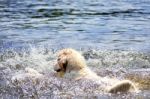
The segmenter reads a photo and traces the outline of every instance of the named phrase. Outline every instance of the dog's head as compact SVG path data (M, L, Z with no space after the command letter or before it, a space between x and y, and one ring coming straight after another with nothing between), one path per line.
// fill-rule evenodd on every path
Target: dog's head
M66 72L77 71L85 67L86 65L84 57L78 52L73 49L67 48L69 49L64 49L59 51L58 54L57 62L55 66L54 65L54 70L57 72L60 77L64 77L63 76Z

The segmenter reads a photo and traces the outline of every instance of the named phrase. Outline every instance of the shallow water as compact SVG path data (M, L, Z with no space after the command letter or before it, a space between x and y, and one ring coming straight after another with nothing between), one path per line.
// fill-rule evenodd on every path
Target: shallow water
M102 76L116 77L119 79L123 79L127 75L131 79L137 74L132 71L136 70L145 70L139 72L146 77L148 76L147 80L149 80L149 74L146 70L149 70L150 66L150 27L150 0L114 0L110 1L102 0L77 0L79 1L71 0L0 0L0 81L0 95L4 98L12 99L13 96L15 99L19 97L29 98L44 98L51 97L60 98L58 95L71 98L102 98L106 99L115 98L133 99L137 98L148 99L149 97L150 88L144 89L139 93L132 93L117 95L112 95L102 92L98 89L95 89L95 85L91 86L89 91L86 85L81 86L80 83L71 84L72 82L64 79L60 79L53 76L53 66L55 63L56 55L55 53L60 49L66 47L74 48L81 52L86 59L88 66L99 75ZM12 77L20 74L24 74L26 66L32 68L45 75L46 77L43 81L39 81L40 84L34 86L30 80L22 84L17 84L12 81ZM60 89L60 81L65 85L62 85L64 89ZM48 86L46 89L47 84L41 84L46 82L48 80ZM78 93L78 88L83 87ZM36 95L34 88L39 93ZM132 79L136 81L138 79ZM16 90L15 92L11 90Z

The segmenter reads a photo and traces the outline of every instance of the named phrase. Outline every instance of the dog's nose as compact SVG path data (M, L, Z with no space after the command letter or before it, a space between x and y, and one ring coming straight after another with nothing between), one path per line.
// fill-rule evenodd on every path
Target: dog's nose
M62 69L58 69L54 71L59 72L62 71L60 70Z
M55 64L54 69L54 71L59 72L61 71L61 69L58 64Z

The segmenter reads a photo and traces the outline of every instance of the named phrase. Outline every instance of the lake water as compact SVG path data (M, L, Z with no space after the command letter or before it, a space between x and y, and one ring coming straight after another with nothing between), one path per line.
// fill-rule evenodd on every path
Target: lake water
M0 0L0 43L2 48L10 47L10 45L17 47L21 47L29 44L50 46L52 48L64 47L83 48L89 48L110 49L133 50L144 50L149 51L150 47L150 0L113 0L109 1L101 0L77 0L79 1L73 0L24 0L26 1L18 0Z
M6 95L6 96L1 94L4 98L9 94L11 99L11 95L13 95L15 99L17 93L12 93L9 89L17 88L11 84L11 78L14 76L24 72L25 67L33 68L42 73L45 74L49 72L53 72L52 66L56 58L55 53L58 49L69 47L77 49L85 56L88 66L92 68L95 72L100 73L98 72L104 69L108 69L115 74L117 68L125 70L132 69L132 70L139 69L146 69L150 68L150 4L150 0L84 0L0 0L0 75L0 91ZM138 94L130 94L123 96L114 96L114 99L122 97L127 98L149 98L149 89ZM109 99L113 96L99 94L96 98L102 98ZM28 92L24 86L29 87L25 85L20 85L24 93ZM30 91L30 92L27 96L31 95L34 91ZM42 92L39 88L38 92L42 94ZM73 93L71 97L77 94ZM85 92L84 94L89 94ZM102 73L103 75L108 76Z

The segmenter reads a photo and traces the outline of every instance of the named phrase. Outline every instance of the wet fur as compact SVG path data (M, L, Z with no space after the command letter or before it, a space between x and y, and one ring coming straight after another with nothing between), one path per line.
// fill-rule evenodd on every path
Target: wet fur
M106 86L105 90L108 92L112 93L123 92L136 91L137 89L133 83L131 81L127 80L120 81L116 79L104 78L99 76L88 68L86 65L85 59L84 58L80 53L73 49L67 48L69 49L64 49L58 52L58 58L57 63L54 67L54 70L57 71L57 72L59 76L72 79L77 80L84 78L93 80L101 80L101 81L109 83L109 82L112 83L111 86Z

